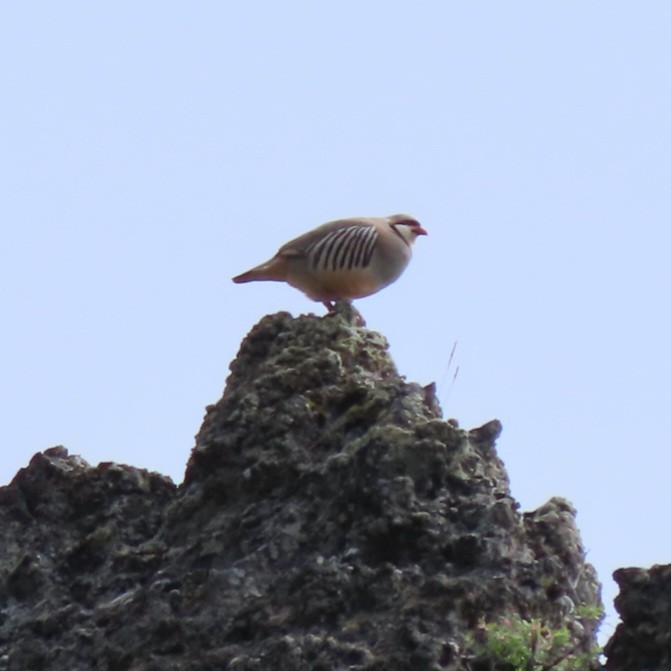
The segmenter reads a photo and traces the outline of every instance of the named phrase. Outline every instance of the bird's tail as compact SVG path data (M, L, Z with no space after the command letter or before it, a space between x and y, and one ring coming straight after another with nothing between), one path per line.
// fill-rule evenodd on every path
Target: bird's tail
M238 283L245 283L255 281L286 281L286 270L284 260L275 258L269 261L232 278L233 282Z

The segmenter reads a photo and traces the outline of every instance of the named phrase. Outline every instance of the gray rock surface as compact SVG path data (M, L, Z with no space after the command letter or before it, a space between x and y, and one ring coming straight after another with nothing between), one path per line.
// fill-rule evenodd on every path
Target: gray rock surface
M620 588L620 594L614 601L622 620L606 647L607 663L605 668L609 671L669 671L671 667L671 565L656 565L649 569L635 568L626 568L615 570L614 577Z
M168 478L125 466L102 464L94 468L58 447L39 454L0 493L0 670L26 671L30 669L193 670L463 670L507 669L473 649L473 635L485 622L513 616L540 619L550 627L567 627L576 652L593 646L596 621L581 617L579 606L600 606L600 587L594 571L586 562L570 503L556 497L534 512L521 514L509 490L508 477L493 445L502 428L496 420L470 432L442 420L433 389L407 382L398 375L382 335L360 327L348 309L322 318L281 313L264 318L243 341L221 400L209 407L188 465L184 484L177 489Z

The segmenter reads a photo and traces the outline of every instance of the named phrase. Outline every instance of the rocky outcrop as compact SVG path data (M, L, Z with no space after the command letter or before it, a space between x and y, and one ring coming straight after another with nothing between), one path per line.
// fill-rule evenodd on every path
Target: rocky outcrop
M639 568L628 568L615 571L614 577L620 588L620 594L614 601L622 621L606 646L605 651L608 660L605 668L609 671L669 671L671 667L671 565L657 565L648 570Z
M20 471L9 486L0 489L0 668L13 671L37 669L100 669L128 668L118 664L124 659L123 642L136 634L140 622L135 619L133 605L139 596L149 601L160 582L156 579L166 553L166 545L158 539L166 507L175 498L177 489L168 478L130 467L106 464L93 468L80 458L69 455L63 447L57 447L35 456L27 468Z
M460 670L511 669L483 643L488 622L530 621L565 632L567 654L587 653L593 645L600 603L598 580L584 556L571 505L558 497L532 513L521 514L509 490L507 475L493 445L502 427L496 420L470 432L442 420L433 389L404 381L396 371L383 337L358 326L354 315L346 310L321 318L282 313L264 318L243 341L221 400L208 409L181 488L159 475L111 464L92 467L58 447L36 456L0 494L0 669L158 669L162 671L228 669L331 670Z

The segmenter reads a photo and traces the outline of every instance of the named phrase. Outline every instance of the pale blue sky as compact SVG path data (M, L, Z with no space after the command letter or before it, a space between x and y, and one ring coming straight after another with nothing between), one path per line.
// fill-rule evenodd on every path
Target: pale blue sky
M431 234L419 240L412 265L396 285L357 304L371 327L386 334L400 371L413 381L439 383L445 414L469 428L497 416L505 425L498 449L509 470L513 494L527 510L559 493L576 504L583 540L604 584L606 601L615 596L610 574L618 566L671 562L666 517L671 505L669 266L671 206L671 2L355 2L115 2L5 3L0 11L1 90L0 123L0 304L3 319L0 379L0 482L5 483L38 451L59 443L93 463L112 460L157 470L180 480L206 405L217 400L241 338L264 313L324 311L294 290L275 284L233 286L229 277L271 256L283 242L327 220L352 215L410 212ZM451 392L447 362L454 341L459 374ZM611 611L603 633L609 636L615 621Z

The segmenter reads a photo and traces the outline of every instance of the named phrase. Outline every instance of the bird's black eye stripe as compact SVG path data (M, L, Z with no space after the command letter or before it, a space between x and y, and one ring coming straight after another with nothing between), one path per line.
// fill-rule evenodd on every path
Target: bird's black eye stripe
M410 246L408 242L398 229L399 226L407 226L412 229L413 228L417 228L421 225L417 221L413 220L403 220L403 221L392 223L391 227L395 234L408 246Z

